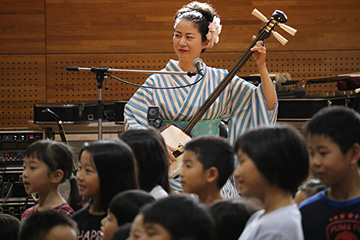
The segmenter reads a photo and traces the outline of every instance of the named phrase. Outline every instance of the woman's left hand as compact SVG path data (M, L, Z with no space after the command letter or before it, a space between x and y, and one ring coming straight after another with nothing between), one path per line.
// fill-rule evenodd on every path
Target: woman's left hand
M254 51L253 56L258 66L264 65L265 64L266 56L266 48L263 41L258 41L254 46L254 47L249 50ZM253 36L253 40L256 39L256 36Z

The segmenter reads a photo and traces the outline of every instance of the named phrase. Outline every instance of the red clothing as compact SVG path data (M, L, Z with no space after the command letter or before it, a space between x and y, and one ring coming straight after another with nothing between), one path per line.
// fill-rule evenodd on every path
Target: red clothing
M70 217L74 214L74 210L72 209L68 203L64 203L52 209L59 212L60 212ZM26 218L32 214L38 211L37 207L35 206L32 207L27 209L26 209L24 213L22 215L21 220L25 219Z

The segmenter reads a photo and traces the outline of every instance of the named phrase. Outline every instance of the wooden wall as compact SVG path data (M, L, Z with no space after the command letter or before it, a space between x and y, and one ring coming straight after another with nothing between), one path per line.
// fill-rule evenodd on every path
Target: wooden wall
M74 101L97 100L98 92L94 73L86 72L67 72L65 66L125 68L161 70L169 58L174 58L171 41L174 15L177 9L189 1L141 0L31 0L0 0L0 90L1 94L0 117L0 128L25 128L33 118L33 105L37 103L48 103ZM283 11L288 15L288 24L299 31L293 38L279 28L275 29L290 41L284 48L273 37L265 41L268 51L268 67L270 72L289 72L294 79L328 76L360 71L360 0L319 0L315 1L305 0L279 0L275 1L247 0L208 0L216 8L221 18L223 27L219 42L212 50L207 50L203 57L208 65L229 69L248 47L254 34L265 24L250 14L255 7L269 19L276 8ZM103 100L129 99L137 88L108 78L109 90L103 92ZM148 75L119 73L115 75L126 80L141 84ZM253 61L249 60L238 75L244 76L257 72Z

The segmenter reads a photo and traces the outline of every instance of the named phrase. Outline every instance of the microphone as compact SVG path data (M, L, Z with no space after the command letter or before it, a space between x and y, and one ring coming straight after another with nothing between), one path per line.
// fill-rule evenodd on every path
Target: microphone
M197 73L203 76L204 76L203 62L202 59L198 58L196 58L195 60L194 58L193 65L197 70Z

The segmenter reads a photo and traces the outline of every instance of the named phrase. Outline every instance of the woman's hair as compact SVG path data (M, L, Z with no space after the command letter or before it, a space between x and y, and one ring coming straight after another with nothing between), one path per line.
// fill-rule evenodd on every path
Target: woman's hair
M235 158L232 146L230 144L227 139L219 136L200 136L195 138L188 142L185 146L185 151L191 151L195 153L197 158L201 163L204 170L214 167L218 170L219 176L217 182L217 187L222 188L223 186L234 171L235 165Z
M30 145L25 152L25 158L35 158L45 163L48 167L49 171L55 171L59 169L63 171L64 175L61 183L65 182L68 179L70 182L70 192L69 197L67 201L75 211L81 207L77 204L80 202L81 198L79 194L75 178L73 174L75 167L72 150L64 143L52 140L38 140Z
M165 228L170 234L172 240L180 240L184 239L199 240L210 240L215 239L215 230L213 221L209 213L205 207L194 199L185 195L171 195L171 196L158 200L145 206L140 212L144 215L143 225L146 230L147 223L153 223L158 224Z
M129 145L133 151L137 162L139 177L139 185L140 189L150 192L155 186L160 185L168 194L171 191L168 178L169 164L169 160L166 145L163 138L157 129L150 127L143 127L139 128L130 129L122 133L119 138Z
M117 220L118 226L121 226L128 222L132 222L140 210L145 204L155 201L155 198L146 191L140 190L134 189L136 190L128 190L117 194L111 201L109 205L109 211L115 216Z
M248 131L237 139L235 145L235 151L241 150L245 154L253 161L260 172L270 184L275 185L285 190L295 194L300 184L307 178L309 170L309 158L307 148L306 140L297 130L290 126L285 124L280 124L275 126L267 126Z
M218 16L215 10L212 6L211 4L206 3L202 3L195 1L192 2L182 7L182 8L178 10L175 16L175 24L174 28L175 30L177 24L181 21L183 20L187 20L192 22L197 26L200 33L202 37L203 42L207 40L206 36L209 30L209 25L212 21L213 23L214 16Z
M99 211L106 211L110 200L118 193L126 190L138 188L136 164L133 153L129 146L120 139L110 139L108 140L100 140L88 143L81 150L79 155L80 159L82 154L85 151L90 154L92 160L96 168L99 177L100 187L99 200L94 207Z

